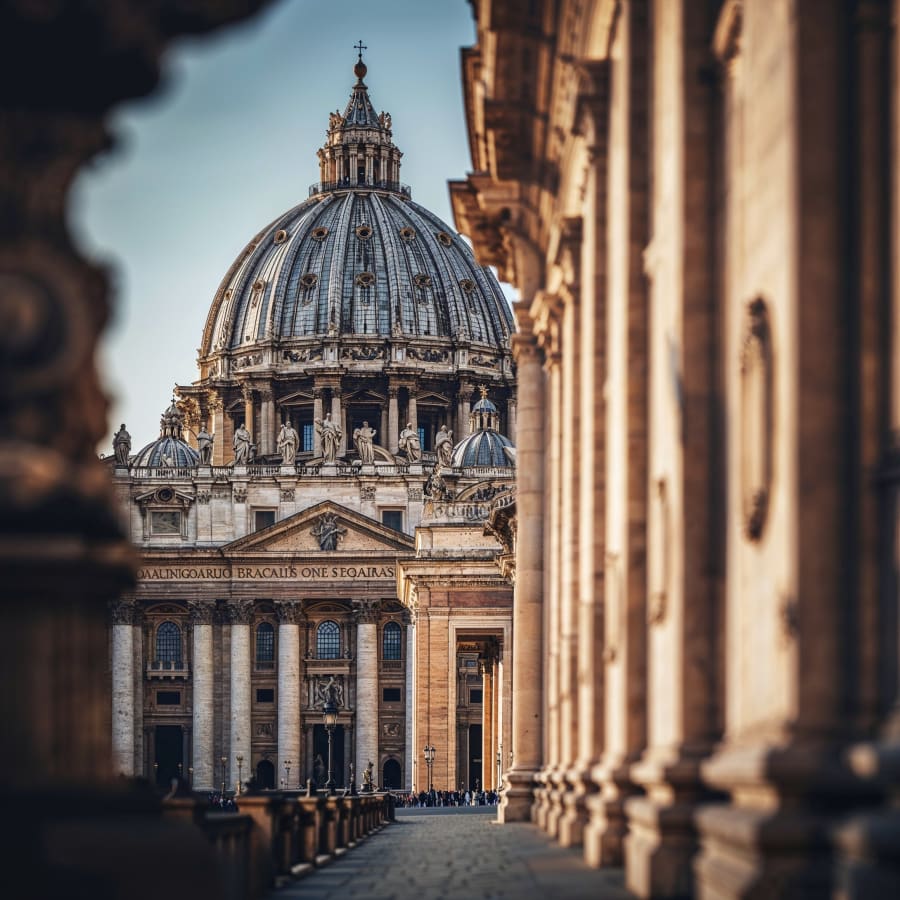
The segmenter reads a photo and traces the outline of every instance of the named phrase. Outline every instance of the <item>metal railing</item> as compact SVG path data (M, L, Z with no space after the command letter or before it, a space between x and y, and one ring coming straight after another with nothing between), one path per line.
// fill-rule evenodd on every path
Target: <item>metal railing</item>
M328 191L341 190L371 189L388 191L399 193L403 196L411 198L411 189L409 185L394 181L352 182L349 178L341 181L313 183L309 188L309 198Z

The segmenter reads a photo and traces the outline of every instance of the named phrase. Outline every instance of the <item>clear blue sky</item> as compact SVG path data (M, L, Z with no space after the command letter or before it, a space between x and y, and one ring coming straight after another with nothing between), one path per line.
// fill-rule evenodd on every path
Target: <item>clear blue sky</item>
M125 421L136 450L158 436L160 414L168 406L174 384L196 380L196 355L209 306L222 277L243 246L265 224L306 197L308 185L319 180L316 150L322 145L330 111L344 108L354 82L355 42L363 39L369 89L375 108L392 114L394 141L404 153L400 179L412 186L413 198L452 224L446 179L463 177L470 168L461 92L460 47L473 44L476 29L466 0L328 0L283 0L254 20L204 40L179 43L165 60L165 87L154 98L121 107L110 122L119 148L83 174L75 186L69 213L74 233L85 253L112 266L114 318L102 344L98 364L111 400L110 433L98 451L111 453L111 434Z

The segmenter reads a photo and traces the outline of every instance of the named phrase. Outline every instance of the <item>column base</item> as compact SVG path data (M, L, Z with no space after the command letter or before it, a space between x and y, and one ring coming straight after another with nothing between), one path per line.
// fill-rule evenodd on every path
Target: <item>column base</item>
M587 797L596 792L598 787L590 780L589 768L575 768L566 773L567 790L563 798L564 811L559 824L559 843L565 847L580 845L583 840L584 830L589 820L589 813L587 805Z
M602 764L591 770L591 778L600 790L587 798L586 805L589 812L589 819L583 833L584 856L586 863L593 867L622 866L624 862L624 840L628 830L624 806L626 800L639 792L637 786L632 783L629 776L629 766L625 764L614 766Z
M687 898L693 895L693 863L699 845L693 816L701 804L724 798L711 793L701 781L700 765L709 750L705 746L661 753L647 752L643 760L631 768L632 779L646 789L647 796L630 798L626 803L629 832L625 840L626 887L640 897L667 898Z
M548 819L550 813L553 788L551 780L551 770L545 768L536 775L536 787L534 793L534 802L532 814L532 821L540 828L546 831Z
M527 770L518 770L514 769L505 773L503 777L503 786L497 814L497 821L502 824L510 822L527 822L532 820L532 809L535 799L535 772Z
M703 900L791 900L809 897L832 896L835 878L833 838L835 825L845 816L848 805L856 808L877 801L877 787L862 781L841 764L840 748L829 741L800 739L787 746L728 746L703 766L704 781L729 792L731 803L702 807L695 816L702 848L695 865L695 896Z

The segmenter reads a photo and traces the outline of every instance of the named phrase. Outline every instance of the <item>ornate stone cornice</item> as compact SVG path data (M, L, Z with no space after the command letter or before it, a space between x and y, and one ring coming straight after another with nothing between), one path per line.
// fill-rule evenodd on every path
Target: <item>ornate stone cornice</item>
M281 624L290 624L295 625L299 624L304 620L303 607L302 601L292 600L286 601L275 601L275 613L277 621Z
M229 600L224 608L227 622L233 625L248 625L251 621L254 609L254 602L251 600Z

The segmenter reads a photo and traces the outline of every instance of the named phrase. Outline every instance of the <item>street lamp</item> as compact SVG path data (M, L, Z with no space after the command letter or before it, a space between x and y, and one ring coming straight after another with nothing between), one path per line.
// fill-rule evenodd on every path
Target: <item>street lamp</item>
M435 748L426 744L423 751L426 764L428 768L428 772L429 792L433 791L433 769L432 769L435 758Z
M498 791L499 789L502 778L501 765L502 767L502 751L498 751L496 755L497 777L497 781L496 783Z
M189 786L192 790L193 786L193 776L194 770L192 766L189 766L188 769Z
M242 764L244 758L242 754L238 753L236 756L236 760L238 764L238 775L237 794L240 795L241 793L242 777Z
M329 695L323 706L323 718L328 740L328 778L325 787L329 796L335 796L335 785L333 777L333 732L336 725L338 712L338 708Z
M285 776L285 780L284 785L286 789L290 790L290 771L292 763L292 759L286 759L284 762Z

